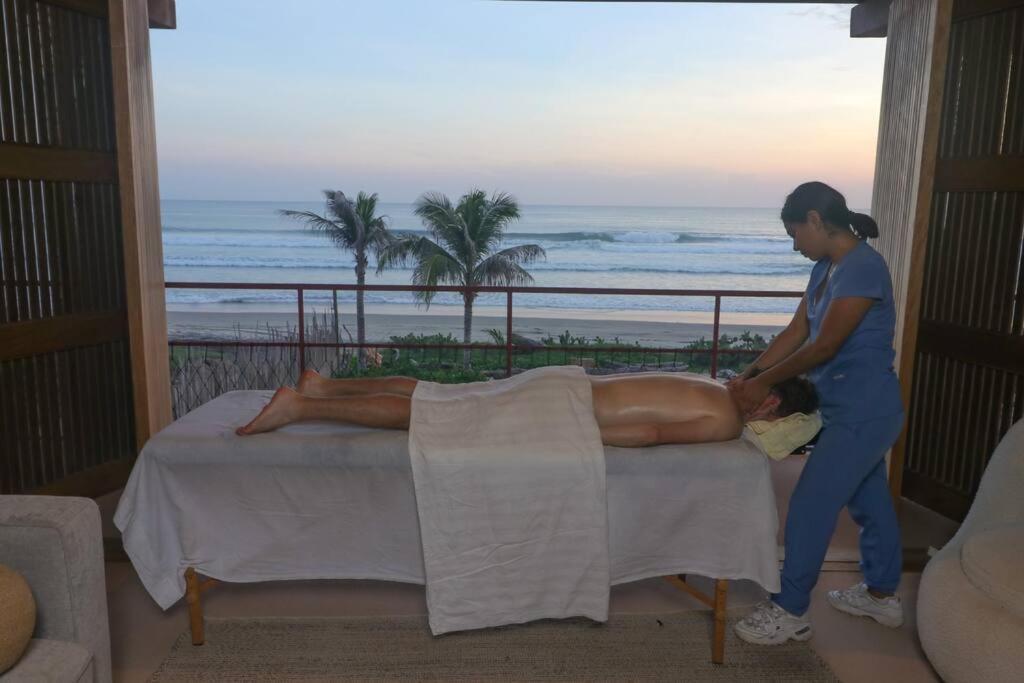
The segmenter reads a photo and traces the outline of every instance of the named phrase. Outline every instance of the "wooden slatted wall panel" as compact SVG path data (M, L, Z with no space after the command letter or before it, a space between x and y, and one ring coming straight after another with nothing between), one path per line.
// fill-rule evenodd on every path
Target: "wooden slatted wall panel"
M897 320L895 346L897 350L896 364L903 386L904 403L909 403L913 371L913 353L904 353L904 349L912 349L915 343L917 314L924 247L926 243L927 213L930 204L936 153L946 48L953 0L894 0L890 7L872 208L872 213L880 227L880 236L875 246L885 258L892 274ZM902 443L897 445L890 463L890 484L894 492L900 492L902 469Z
M0 460L0 478L3 482L3 493L34 491L131 454L134 448L132 412L123 408L131 405L129 354L126 339L113 342L9 360L0 363L0 384L3 388L0 421L4 453Z
M0 178L0 216L4 227L0 237L0 324L40 319L69 314L124 311L125 299L118 198L116 186L104 183L61 183Z
M932 239L928 253L922 304L922 322L962 327L977 331L1018 336L1024 334L1024 283L1021 278L1021 253L1024 246L1024 192L946 192L937 194L930 231Z
M939 155L945 159L1024 155L1024 64L1020 63L1024 55L1024 24L1024 6L957 22L951 34L949 64Z
M931 214L920 318L921 336L916 350L919 369L914 382L905 466L905 495L957 519L965 516L992 451L1011 425L1024 416L1024 174L1015 170L1024 168L1024 5L988 14L954 18L942 116L939 169Z
M33 0L0 0L0 494L39 490L101 465L135 455L120 202L115 170L115 131L109 27L100 2L64 3Z
M4 87L0 97L4 105L0 114L0 142L45 145L67 148L106 151L114 150L114 123L111 109L112 93L108 32L105 18L74 11L38 0L0 0L5 55L0 64L0 82Z
M922 152L920 130L929 80L929 51L934 22L934 13L928 3L911 0L897 0L891 5L883 83L882 112L880 118L872 209L872 214L880 226L880 236L875 247L884 255L892 273L898 320L897 345L898 349L907 298L906 294L909 269L915 201Z

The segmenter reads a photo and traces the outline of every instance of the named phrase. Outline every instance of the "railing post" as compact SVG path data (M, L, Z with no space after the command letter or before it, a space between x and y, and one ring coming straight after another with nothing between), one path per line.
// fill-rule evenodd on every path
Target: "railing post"
M506 377L510 377L512 373L512 321L513 299L513 294L511 288L507 292L506 331Z
M304 289L298 286L297 290L299 338L299 363L300 375L305 371L305 335L304 312Z
M721 307L721 295L715 295L715 305L713 325L713 335L711 355L711 378L717 378L719 346L720 313Z

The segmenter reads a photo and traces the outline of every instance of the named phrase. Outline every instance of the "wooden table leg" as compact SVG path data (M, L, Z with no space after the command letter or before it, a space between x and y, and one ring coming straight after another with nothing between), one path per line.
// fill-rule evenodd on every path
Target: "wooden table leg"
M714 636L712 650L712 661L717 664L723 664L724 660L726 617L726 604L728 581L725 579L717 579L715 583L714 606Z
M186 592L186 598L188 605L193 646L203 645L205 639L204 634L204 626L201 599L201 589L197 574L194 568L190 567L185 570Z

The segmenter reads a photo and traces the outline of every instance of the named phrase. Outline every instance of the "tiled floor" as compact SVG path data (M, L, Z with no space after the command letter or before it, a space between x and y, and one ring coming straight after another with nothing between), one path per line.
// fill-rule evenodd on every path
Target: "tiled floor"
M824 592L860 581L855 565L857 529L845 514L839 525L824 572L813 595L810 616L816 632L811 644L842 680L851 683L938 681L923 655L917 637L915 611L919 573L905 572L900 590L908 619L903 627L895 630L839 613L826 604ZM373 581L313 581L218 585L203 596L206 616L282 616L405 615L426 613L423 586ZM107 562L108 597L115 683L145 681L165 657L176 637L189 627L184 600L163 613L146 593L129 562ZM610 605L612 613L653 613L705 609L699 603L660 579L651 579L613 588ZM906 501L900 511L905 547L918 550L941 546L955 532L956 524ZM774 476L781 517L803 462L792 457L774 466ZM765 597L760 588L751 582L731 582L728 602L731 609L751 605ZM110 521L119 494L113 494L100 500L106 535L113 538L117 533ZM705 581L694 576L695 584Z

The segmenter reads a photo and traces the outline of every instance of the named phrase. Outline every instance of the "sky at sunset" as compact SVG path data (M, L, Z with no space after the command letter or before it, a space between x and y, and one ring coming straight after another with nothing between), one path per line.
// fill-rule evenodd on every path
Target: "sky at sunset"
M885 45L884 39L849 39L849 5L718 5L703 3L561 3L472 0L292 0L177 0L178 29L151 31L161 191L165 199L317 200L323 188L377 191L383 201L410 202L426 190L458 195L471 187L508 191L525 204L692 206L776 206L798 182L817 178L837 186L857 208L870 206Z

